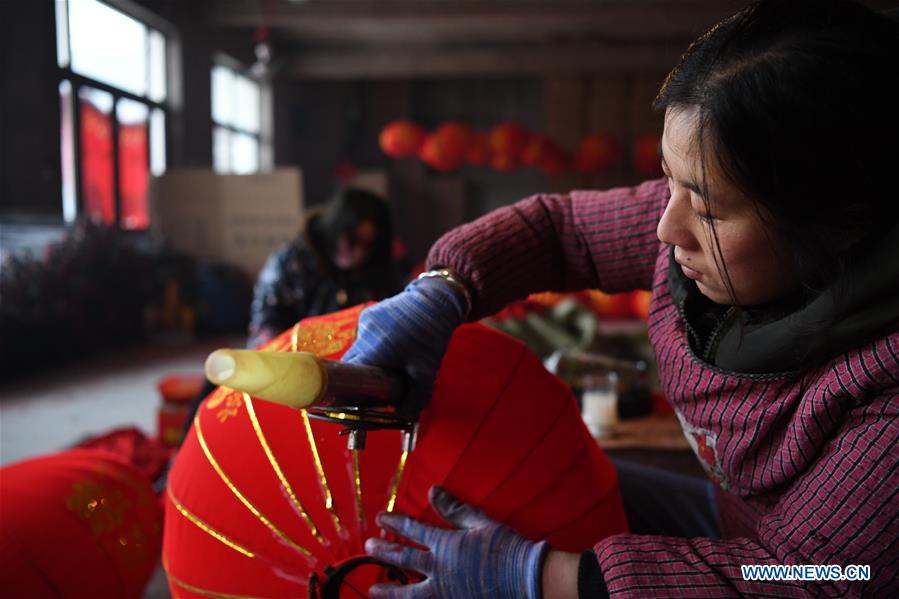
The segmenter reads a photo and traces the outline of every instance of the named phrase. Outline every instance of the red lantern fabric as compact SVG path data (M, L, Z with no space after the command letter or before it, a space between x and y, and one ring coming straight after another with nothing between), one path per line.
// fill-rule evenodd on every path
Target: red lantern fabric
M407 120L398 120L388 123L382 130L379 137L379 144L384 153L394 158L406 158L416 156L422 145L426 136L425 130L417 124Z
M522 163L539 168L545 175L558 175L568 169L570 160L569 155L552 140L544 136L537 135L532 137L522 152Z
M139 598L156 566L161 545L162 510L148 479L130 465L105 451L93 449L75 449L21 462L0 469L0 587L5 597Z
M477 131L472 131L469 141L468 149L466 155L466 163L477 166L486 164L489 158L489 149L487 145L487 139L485 134Z
M542 135L534 135L523 148L521 155L521 163L528 166L536 166L540 164L553 149L554 143L548 138Z
M430 134L425 140L419 152L419 157L422 161L435 170L442 172L448 172L457 169L462 163L454 161L442 150L441 142L435 134Z
M517 168L521 164L523 152L531 137L530 132L518 123L510 122L504 122L491 129L487 135L487 140L490 153L490 165L497 170L505 171Z
M559 175L570 169L572 159L566 151L554 145L540 161L538 165L543 174L550 176Z
M634 163L637 173L646 177L657 177L662 176L660 147L661 139L659 135L655 134L648 134L640 136L636 141L634 148Z
M575 165L579 172L586 174L595 174L607 169L619 162L621 158L621 149L616 139L608 135L602 134L594 134L581 139L575 154Z
M405 455L398 431L369 431L365 450L349 451L339 425L309 418L308 414L221 388L205 399L169 477L163 559L173 591L180 597L247 595L258 597L300 596L308 594L310 575L325 576L325 569L362 555L364 539L381 533L373 521L379 510L392 509L444 526L427 505L426 493L436 483L533 539L547 538L558 549L573 551L589 548L598 539L627 530L614 468L584 427L569 387L547 372L521 342L481 325L465 325L456 332L439 373L431 405L420 417L416 449ZM361 306L326 316L306 319L271 342L266 349L277 351L312 351L324 357L339 358L352 342ZM355 571L353 583L359 590L386 576L381 567Z
M449 122L442 125L427 137L419 153L419 157L427 164L436 170L446 172L458 169L465 163L472 131L460 123L456 122Z

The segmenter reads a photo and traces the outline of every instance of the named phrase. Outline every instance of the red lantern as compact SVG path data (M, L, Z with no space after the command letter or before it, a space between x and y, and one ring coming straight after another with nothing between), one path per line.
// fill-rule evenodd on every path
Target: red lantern
M549 176L554 176L559 175L568 170L571 165L571 157L566 151L553 144L545 156L541 160L538 165L543 174Z
M3 507L0 522L0 579L5 597L59 597L82 598L109 597L140 597L158 562L162 540L163 513L150 481L143 472L106 450L77 448L20 462L0 468L0 503Z
M657 177L662 176L660 148L661 140L660 136L656 134L646 134L641 136L636 140L634 148L634 163L636 172L642 176L651 177Z
M427 504L427 490L436 483L532 540L547 539L555 549L576 552L609 535L627 531L614 468L585 428L569 387L542 368L538 359L519 341L475 323L458 328L439 372L430 406L421 414L414 450L406 451L399 430L376 430L368 432L365 449L349 449L340 425L311 418L305 413L221 387L204 401L168 478L163 560L174 595L187 597L212 596L310 596L313 580L332 590L319 596L362 596L373 581L386 582L387 571L381 563L367 569L345 568L364 556L364 541L381 533L373 518L382 510L401 512L444 527ZM268 351L308 351L337 360L352 345L362 305L337 313L305 319L266 345ZM357 591L328 584L342 573Z
M647 322L649 315L650 303L652 295L650 291L642 290L638 290L631 293L632 307L631 311L633 315Z
M521 163L528 166L537 166L546 158L549 153L553 151L554 142L547 137L542 135L534 135L523 148L521 155Z
M471 137L471 131L461 123L455 122L449 122L443 124L426 139L419 152L419 156L423 161L436 170L444 172L455 170L462 166L465 161Z
M506 172L511 171L519 167L520 163L518 157L507 153L495 153L490 156L489 164L492 169L502 172Z
M523 164L537 167L546 175L551 176L558 175L568 169L570 161L568 154L551 139L544 136L534 136L524 148L521 159Z
M486 135L480 132L472 131L470 137L468 150L466 154L466 162L471 165L483 165L487 163L489 158L489 152Z
M383 128L379 137L379 144L384 153L394 158L408 158L416 155L425 139L426 133L424 129L411 121L399 120L390 123Z
M520 165L523 151L532 136L523 126L513 122L504 122L494 127L487 135L487 141L491 156L490 163L493 168L504 171L516 168Z
M620 145L614 137L603 134L593 134L582 139L577 148L575 158L576 169L585 174L596 174L618 163L621 157Z

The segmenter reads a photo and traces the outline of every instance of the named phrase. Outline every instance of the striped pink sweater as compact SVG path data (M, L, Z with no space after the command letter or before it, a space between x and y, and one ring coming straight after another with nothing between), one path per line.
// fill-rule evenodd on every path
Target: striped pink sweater
M682 320L672 301L667 282L669 253L654 233L669 194L664 180L604 192L587 191L561 195L538 195L503 208L443 236L432 249L427 263L452 267L470 282L476 294L475 318L490 314L509 302L536 291L597 288L610 292L652 288L649 334L658 359L660 381L702 463L727 496L722 516L725 531L743 529L742 535L720 540L617 534L594 546L608 590L613 597L832 596L899 596L899 332L895 331L799 375L750 375L727 372L699 360L690 349ZM740 564L806 564L871 565L870 582L744 582Z

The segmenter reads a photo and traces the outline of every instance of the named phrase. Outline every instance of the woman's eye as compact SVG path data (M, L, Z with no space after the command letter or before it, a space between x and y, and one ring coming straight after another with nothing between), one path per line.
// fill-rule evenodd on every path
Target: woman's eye
M695 217L701 222L706 223L710 223L715 219L712 215L696 212L694 212Z

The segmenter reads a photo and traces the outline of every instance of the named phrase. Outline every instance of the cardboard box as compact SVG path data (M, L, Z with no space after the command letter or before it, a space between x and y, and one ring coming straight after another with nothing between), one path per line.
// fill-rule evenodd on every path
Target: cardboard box
M302 174L299 169L286 168L252 175L219 175L208 169L176 169L152 180L150 191L151 231L163 237L177 250L200 259L225 262L239 267L254 279L269 254L300 231L303 220Z

